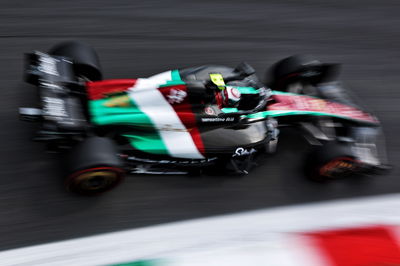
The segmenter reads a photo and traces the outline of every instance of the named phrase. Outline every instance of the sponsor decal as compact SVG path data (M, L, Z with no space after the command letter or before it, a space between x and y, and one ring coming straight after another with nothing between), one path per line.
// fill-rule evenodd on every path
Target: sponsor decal
M207 163L212 162L218 159L217 157L208 158L193 160L165 160L167 159L159 160L154 160L145 158L141 158L133 156L130 156L126 159L133 161L137 161L146 163L165 164L192 164Z
M159 130L169 131L182 132L188 132L191 130L186 128L180 128L174 127L174 126L169 124L165 124L164 126L159 128Z
M325 101L320 99L313 99L309 101L310 107L312 109L317 110L321 110L321 111L326 109L327 105Z
M187 93L185 91L177 89L171 89L169 95L167 95L168 101L171 104L179 103L183 102L187 95Z
M65 109L65 107L64 100L58 98L50 97L45 97L43 98L44 106L43 111L45 115L63 117L67 117L67 113Z
M202 120L200 121L205 122L231 122L235 121L235 117L205 117L200 119Z
M233 153L232 157L238 157L247 156L255 153L256 151L257 150L253 148L249 149L246 149L242 147L240 147L236 149L234 155Z
M56 84L50 83L43 81L42 82L41 80L40 85L47 88L57 90L61 90L62 92L62 88L61 86Z
M39 59L39 63L38 70L44 73L51 75L59 76L59 73L57 69L57 60L51 57L47 56L40 56Z
M110 107L127 107L131 105L131 103L130 99L128 95L124 95L120 96L116 96L111 98L111 99L104 103L105 106Z

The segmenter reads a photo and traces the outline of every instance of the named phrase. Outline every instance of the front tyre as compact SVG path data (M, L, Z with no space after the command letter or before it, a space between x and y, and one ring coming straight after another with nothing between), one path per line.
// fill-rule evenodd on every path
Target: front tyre
M316 147L308 156L306 160L305 169L306 174L311 180L318 181L325 181L337 179L350 177L353 175L357 174L360 164L357 158L354 154L349 143L342 143L333 141L325 144L325 145Z
M69 41L67 42L63 42L56 45L50 49L49 54L53 55L66 57L73 61L75 74L80 77L88 80L95 81L102 79L102 72L98 56L96 52L92 47L85 43L76 41Z
M305 67L309 67L311 66L321 64L317 59L310 55L294 55L283 59L274 64L271 68L269 72L266 77L266 81L269 80L270 86L275 90L289 92L298 93L295 91L290 91L286 86L290 80L295 79L304 71Z

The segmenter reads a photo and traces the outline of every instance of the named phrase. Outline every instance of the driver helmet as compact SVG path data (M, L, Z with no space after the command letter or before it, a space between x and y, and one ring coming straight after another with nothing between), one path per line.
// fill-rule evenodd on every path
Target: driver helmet
M220 92L221 98L221 105L224 107L233 108L238 107L241 98L241 94L240 92L236 87L232 86L226 86L225 89Z

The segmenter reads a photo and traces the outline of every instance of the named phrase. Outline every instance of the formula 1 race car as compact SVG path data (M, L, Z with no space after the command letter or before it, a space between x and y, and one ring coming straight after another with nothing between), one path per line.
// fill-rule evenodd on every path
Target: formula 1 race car
M316 180L327 180L383 168L384 164L379 155L376 143L380 128L377 118L362 110L353 103L336 81L338 65L324 64L306 56L293 56L280 61L272 67L268 86L260 82L251 66L243 62L235 68L220 66L204 66L168 71L147 78L103 80L97 53L88 45L78 42L66 42L55 46L47 53L35 51L26 55L25 77L26 81L37 86L40 100L38 108L20 108L20 115L23 120L42 122L34 140L45 142L50 150L63 151L66 155L67 189L77 192L93 194L109 190L120 182L125 172L144 174L177 174L198 172L213 169L245 174L252 168L254 159L258 154L275 152L280 126L291 126L299 128L313 148L304 167L307 176Z

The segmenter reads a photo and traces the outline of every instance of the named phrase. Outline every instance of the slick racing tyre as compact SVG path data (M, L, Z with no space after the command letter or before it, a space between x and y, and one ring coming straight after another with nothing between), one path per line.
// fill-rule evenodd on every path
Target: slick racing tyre
M72 60L74 64L74 70L76 75L85 79L93 81L100 80L102 79L102 72L97 53L92 47L84 43L75 41L71 41L69 42L65 42L58 44L51 49L50 48L49 54L59 56L63 56L68 58Z
M360 163L352 151L350 144L331 141L322 146L318 146L310 153L306 159L305 170L307 177L315 181L325 181L349 177L356 174L360 167Z
M66 189L81 194L91 195L101 193L110 190L120 183L124 176L123 165L120 159L117 155L117 151L113 143L110 139L98 137L89 137L72 149L67 159L67 171L68 175L65 181Z
M316 66L322 64L318 60L313 57L309 55L294 55L281 60L276 63L271 67L270 71L267 75L266 79L268 79L271 81L269 83L273 90L298 93L297 91L289 91L291 90L285 86L291 80L296 79L301 73L305 67L309 67Z

